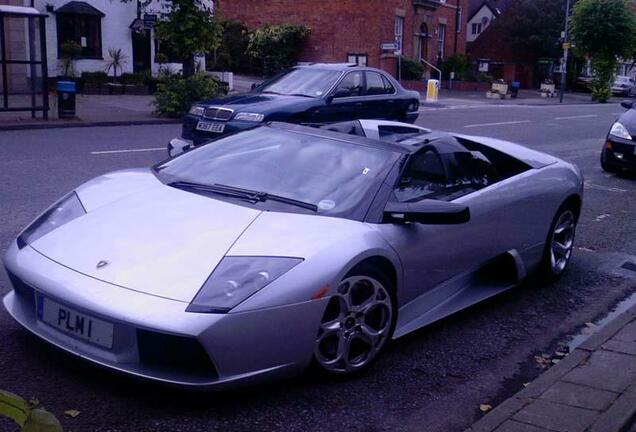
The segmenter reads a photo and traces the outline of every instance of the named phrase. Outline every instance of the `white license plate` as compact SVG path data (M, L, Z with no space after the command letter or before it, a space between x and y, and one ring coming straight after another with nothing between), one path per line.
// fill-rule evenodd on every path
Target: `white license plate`
M196 129L198 130L210 132L221 133L224 131L225 124L223 123L215 122L199 121L197 124Z
M63 332L89 342L109 349L112 348L113 342L114 325L107 322L76 311L38 294L37 297L37 315L39 320Z

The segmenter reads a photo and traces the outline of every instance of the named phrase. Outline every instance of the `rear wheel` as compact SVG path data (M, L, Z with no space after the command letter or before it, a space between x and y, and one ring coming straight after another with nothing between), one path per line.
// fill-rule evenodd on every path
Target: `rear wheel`
M573 249L577 221L576 212L572 205L564 205L558 211L552 223L547 239L542 262L539 269L539 276L546 282L551 282L556 280L563 274L569 263Z
M320 324L315 344L314 357L318 365L327 372L344 375L356 373L369 367L384 349L394 330L396 313L390 283L385 276L373 268L365 268L351 273L344 278L339 285L336 294L331 297Z

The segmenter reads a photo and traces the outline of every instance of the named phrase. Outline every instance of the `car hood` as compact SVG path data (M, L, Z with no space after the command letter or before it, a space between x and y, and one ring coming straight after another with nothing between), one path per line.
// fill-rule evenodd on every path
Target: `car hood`
M86 214L58 228L32 243L34 249L60 264L91 277L136 291L184 302L191 301L216 266L240 236L259 215L260 211L180 190L164 185L147 170L124 172L98 178L77 189L78 196L87 207ZM106 266L96 267L100 261L108 262Z
M302 105L315 103L317 99L299 96L292 96L263 93L248 93L203 101L200 105L209 106L222 106L238 112L253 112L266 114L271 112L278 111L287 107Z
M636 136L636 109L629 109L618 118L618 120L627 130L631 136Z

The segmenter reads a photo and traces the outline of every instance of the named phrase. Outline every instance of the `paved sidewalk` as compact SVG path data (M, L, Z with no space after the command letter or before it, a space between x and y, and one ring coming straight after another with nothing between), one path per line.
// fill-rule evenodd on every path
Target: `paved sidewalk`
M477 91L451 91L444 89L440 91L439 99L437 103L426 103L426 93L421 93L421 99L424 107L451 108L458 108L468 106L495 105L532 105L539 106L560 105L560 100L558 97L554 98L543 98L537 91L531 90L520 90L517 98L505 99L492 99L486 98L485 92ZM564 100L563 105L597 104L591 98L590 93L568 93L564 94ZM607 103L618 103L626 98L613 97Z
M566 357L521 391L501 404L470 427L466 432L540 432L544 431L567 432L636 432L636 305L614 319L597 333L591 336Z
M49 119L45 120L41 118L31 119L31 112L10 112L0 113L0 130L30 129L45 128L95 126L174 123L179 120L162 118L155 115L152 103L153 96L149 95L91 95L77 94L76 99L76 119L57 119L57 97L49 97L50 106ZM42 117L40 112L37 117Z

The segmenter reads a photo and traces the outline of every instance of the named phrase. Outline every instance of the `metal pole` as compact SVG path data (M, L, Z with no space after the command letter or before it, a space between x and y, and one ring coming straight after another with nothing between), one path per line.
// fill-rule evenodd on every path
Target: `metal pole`
M4 15L0 15L0 52L2 71L3 100L4 109L8 108L9 103L8 98L8 91L7 62L6 53L5 34Z
M49 105L48 82L48 68L47 57L46 34L46 26L45 17L42 15L39 19L40 53L42 84L43 110L43 118L48 120Z
M560 95L560 103L563 103L565 86L566 85L567 65L569 49L569 22L570 0L566 0L566 4L565 17L563 45L564 49L562 64L561 78Z

